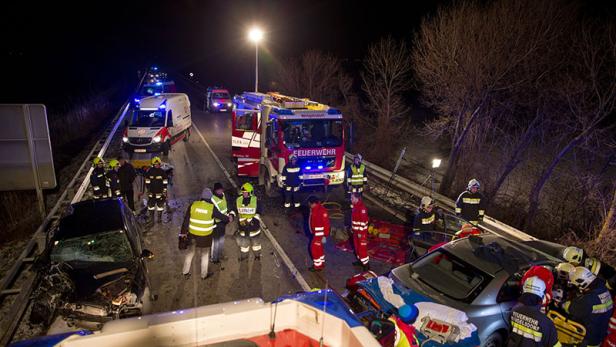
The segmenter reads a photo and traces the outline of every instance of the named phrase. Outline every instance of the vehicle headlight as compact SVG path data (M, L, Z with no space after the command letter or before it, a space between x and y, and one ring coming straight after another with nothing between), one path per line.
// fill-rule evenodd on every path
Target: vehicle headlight
M155 136L153 139L153 143L154 142L158 143L161 142L161 136L157 136L159 135Z
M218 102L214 102L213 105L214 107L218 107L220 104Z
M232 103L227 103L227 106L230 107L232 106Z
M128 142L129 138L128 140L128 137L122 137L122 141L125 143Z

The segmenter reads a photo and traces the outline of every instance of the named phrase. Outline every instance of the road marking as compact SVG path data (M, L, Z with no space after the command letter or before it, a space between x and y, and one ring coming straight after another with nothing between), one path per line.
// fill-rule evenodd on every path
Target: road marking
M311 290L311 288L306 281L287 254L274 237L263 221L261 221L263 232L270 241L277 252L291 273L303 290L307 291ZM237 191L238 186L210 146L194 122L192 125L203 142L231 184Z

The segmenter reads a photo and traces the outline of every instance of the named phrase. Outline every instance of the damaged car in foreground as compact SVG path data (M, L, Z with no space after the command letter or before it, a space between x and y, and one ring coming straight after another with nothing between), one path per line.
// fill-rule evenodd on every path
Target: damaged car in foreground
M39 286L34 291L30 322L39 324L50 325L63 324L53 320L58 316L68 327L77 326L97 329L105 322L115 319L136 316L149 313L152 297L147 273L146 260L153 257L152 253L143 247L143 241L141 229L131 210L124 205L121 199L86 200L72 205L69 211L49 233L46 249L36 262L37 273L41 278Z

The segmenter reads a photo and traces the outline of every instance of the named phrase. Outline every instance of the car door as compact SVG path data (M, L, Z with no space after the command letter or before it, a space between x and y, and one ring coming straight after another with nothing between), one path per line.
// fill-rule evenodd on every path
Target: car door
M522 292L520 281L524 272L525 271L521 271L509 276L500 289L496 299L498 304L499 304L504 321L508 324L510 319L511 313L512 310L517 303L517 301L520 296Z

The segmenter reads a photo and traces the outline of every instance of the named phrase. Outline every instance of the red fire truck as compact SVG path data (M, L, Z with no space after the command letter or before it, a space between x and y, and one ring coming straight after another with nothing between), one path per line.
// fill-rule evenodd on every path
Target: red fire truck
M281 185L278 175L286 164L291 153L297 155L301 170L302 186L339 185L343 183L345 164L344 160L345 146L343 116L339 110L310 100L292 97L270 92L266 94L253 92L246 92L233 98L234 107L232 114L232 155L237 161L238 176L259 177L259 184L265 184L267 195L275 195Z

